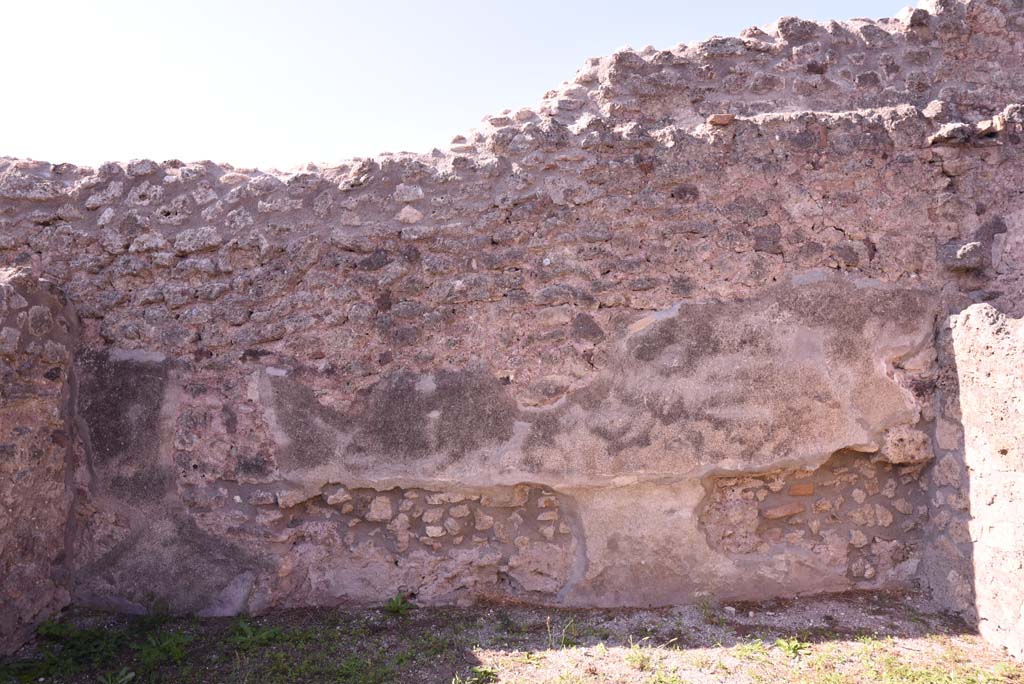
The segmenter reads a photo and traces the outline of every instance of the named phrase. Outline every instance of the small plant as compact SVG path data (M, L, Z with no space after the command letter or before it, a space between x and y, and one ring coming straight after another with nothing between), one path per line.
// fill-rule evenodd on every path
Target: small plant
M388 600L385 606L385 611L395 615L403 616L409 612L414 607L412 603L408 601L404 594L399 591L396 595Z
M574 618L571 618L569 622L561 629L557 641L559 648L573 647L579 645L578 636L578 631L575 626ZM555 650L556 639L551 616L546 617L546 626L548 637L548 645L551 650Z
M247 651L253 648L265 646L279 639L283 633L280 628L272 627L255 627L248 621L243 619L237 622L228 637L228 641L238 650Z
M133 644L132 648L138 652L139 659L146 671L151 671L162 665L169 663L180 665L184 658L187 645L192 641L192 637L181 633L173 633L160 636L150 634L145 641Z
M1024 681L1024 667L1014 663L999 663L989 675L996 682L1015 682Z
M859 634L855 637L855 641L860 644L871 647L878 645L880 642L876 635L872 634L863 633Z
M170 609L166 599L157 598L150 594L145 600L147 608L147 612L134 618L133 623L133 628L140 632L149 632L154 631L163 626L171 620Z
M642 639L639 643L631 643L630 649L625 658L627 663L632 667L640 671L648 671L652 669L652 657L650 653L642 647ZM629 640L632 642L632 638Z
M715 662L708 654L697 654L691 658L692 666L696 669L702 671L709 670L714 666Z
M539 665L544 662L544 654L532 652L527 652L512 658L513 662L521 663L531 665Z
M743 642L736 645L733 650L735 657L744 660L762 661L768 659L768 650L764 642L760 639L754 639L754 640Z
M492 668L484 666L474 666L468 675L465 679L457 674L452 678L452 684L491 684L498 681L498 676L497 671Z
M517 630L517 626L515 622L512 618L506 611L502 610L497 615L497 626L504 633L509 634Z
M819 675L813 684L852 684L850 678L845 674L837 672L830 672Z
M795 637L788 638L780 638L775 641L775 646L790 658L798 658L810 654L811 648L810 644L802 641Z
M329 680L354 684L387 684L395 681L394 673L390 666L375 660L368 660L354 656L350 656L339 663L331 665L327 668L321 667L314 663L306 666L306 672L299 672L303 668L292 665L286 672L289 678L278 681L296 681L297 675L303 677L310 677L314 681L324 681L324 675L329 674L336 679Z
M42 660L19 663L12 668L22 676L34 679L58 676L69 676L90 668L99 668L108 665L125 645L125 635L122 631L97 629L81 629L69 623L46 621L37 628L37 634L40 640L40 650L43 656Z
M574 647L579 645L579 641L578 638L579 634L575 624L574 618L571 618L569 622L565 625L561 631L560 640L560 644L561 648Z
M703 597L697 602L697 607L704 622L710 625L723 625L726 621L717 611L714 605L708 597Z
M684 684L684 680L674 671L669 671L659 668L654 674L650 680L650 684Z
M103 675L98 678L98 684L128 684L134 681L136 677L135 673L131 671L126 667L122 667L118 672L113 672Z
M554 684L584 684L584 680L581 675L574 672L560 672Z

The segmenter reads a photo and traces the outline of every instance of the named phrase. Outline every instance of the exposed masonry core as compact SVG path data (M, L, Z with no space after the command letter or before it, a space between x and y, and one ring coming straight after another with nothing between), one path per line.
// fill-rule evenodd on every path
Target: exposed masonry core
M643 606L776 597L854 589L914 589L978 624L984 635L1024 654L1024 534L1019 520L1024 356L1018 319L1024 312L1024 10L1022 0L932 0L891 19L817 23L794 18L688 46L624 51L591 61L535 108L493 115L442 152L390 155L278 173L200 162L138 160L93 168L0 158L0 515L0 651L15 649L39 621L68 603L139 613L157 600L178 612L217 615L384 600L402 591L424 605L499 600L575 606Z
M288 490L254 488L244 497L229 490L216 493L237 503L241 521L257 523L246 530L236 530L242 539L249 537L254 545L266 540L278 544L308 545L320 551L334 547L353 553L361 546L372 546L381 556L380 561L403 567L406 554L416 559L410 571L419 573L424 567L450 565L433 585L421 575L417 597L427 601L447 597L454 590L466 587L500 596L508 592L550 594L563 588L574 560L571 520L560 508L558 496L529 485L495 489L484 495L395 489L382 491L331 485L319 497L307 500L290 498ZM344 585L353 582L375 583L372 565L362 577L355 573L337 573L332 552L321 558L316 553L300 556L306 565L296 580L311 585L307 589L320 592L327 603L345 594ZM224 505L226 501L203 501L209 507ZM462 555L473 563L450 563Z
M0 607L0 647L30 634L34 625L68 603L65 548L65 534L71 503L67 463L72 440L67 419L74 385L68 381L77 339L77 321L65 298L53 284L13 270L0 269L0 474Z
M845 578L864 588L909 584L916 575L928 516L927 487L920 477L924 463L899 466L873 461L868 455L842 450L816 470L779 470L771 472L712 478L700 517L711 547L742 558L745 562L770 563L773 555L800 555L807 566L818 566L824 574L836 574L836 567L845 571Z

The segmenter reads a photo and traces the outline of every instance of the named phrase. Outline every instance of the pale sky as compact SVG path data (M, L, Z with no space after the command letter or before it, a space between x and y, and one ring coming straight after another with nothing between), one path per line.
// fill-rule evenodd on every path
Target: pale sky
M136 158L202 160L285 169L308 161L331 162L388 151L427 152L475 126L484 115L537 104L545 92L571 77L588 57L608 54L623 46L667 48L716 35L734 35L747 26L766 24L785 14L818 19L893 16L907 0L814 1L808 0L720 0L716 2L653 0L473 0L364 0L360 2L313 0L0 0L0 155L87 164Z

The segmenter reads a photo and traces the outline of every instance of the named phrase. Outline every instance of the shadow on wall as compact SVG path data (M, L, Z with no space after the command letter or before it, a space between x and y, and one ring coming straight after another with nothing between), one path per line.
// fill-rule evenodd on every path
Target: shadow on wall
M1016 658L1024 659L1024 527L1019 519L1024 506L1024 319L1012 319L989 304L972 304L952 313L938 331L936 342L940 372L934 390L934 441L936 457L928 472L929 519L922 576L936 606L964 616L989 642L1003 647Z
M927 470L923 485L926 489L928 510L923 549L921 576L923 587L929 591L935 606L963 616L970 624L976 624L978 617L975 602L974 550L969 530L971 514L971 481L965 466L964 443L960 412L960 375L954 350L951 324L956 321L957 309L951 305L947 313L937 321L935 338L936 372L927 385L918 388L920 397L927 397L923 410L929 420L934 457Z

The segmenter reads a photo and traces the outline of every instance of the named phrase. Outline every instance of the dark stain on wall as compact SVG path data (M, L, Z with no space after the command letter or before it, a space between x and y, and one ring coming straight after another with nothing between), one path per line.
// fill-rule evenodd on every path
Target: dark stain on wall
M133 502L157 499L174 483L171 471L159 465L160 433L159 418L168 376L168 364L112 359L107 351L84 350L76 357L76 371L80 380L77 411L87 428L94 469L108 476L99 478L100 484L116 496Z
M271 377L270 381L273 391L274 405L278 421L290 440L289 445L278 452L278 461L283 468L311 468L327 463L336 449L338 432L346 432L351 423L344 415L325 406L318 401L312 389L302 383L286 377Z
M379 454L386 459L409 461L437 452L446 453L453 461L486 444L500 443L509 439L519 412L516 403L500 379L480 370L442 370L426 377L407 371L397 371L385 377L359 397L351 414L344 414L321 404L311 389L296 380L285 377L271 377L277 419L291 441L281 455L282 467L308 468L324 464L339 450L339 437L346 435L352 438L346 449L349 455Z

